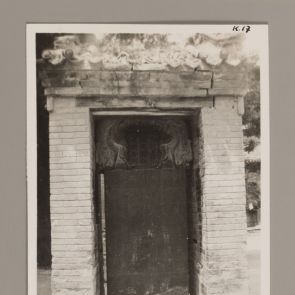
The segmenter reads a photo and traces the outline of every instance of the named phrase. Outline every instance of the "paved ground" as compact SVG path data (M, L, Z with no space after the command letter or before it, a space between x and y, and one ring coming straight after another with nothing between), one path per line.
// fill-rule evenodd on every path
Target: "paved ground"
M50 286L50 275L51 271L49 270L42 269L38 269L37 284L37 288L38 290L37 295L51 295Z
M260 258L259 251L260 235L260 231L253 231L248 234L247 255L249 267L250 292L250 295L260 295ZM50 270L38 269L38 295L51 295L50 288Z
M249 275L250 295L260 295L260 255L259 251L260 241L260 231L254 231L248 233L247 254L248 263L249 269Z

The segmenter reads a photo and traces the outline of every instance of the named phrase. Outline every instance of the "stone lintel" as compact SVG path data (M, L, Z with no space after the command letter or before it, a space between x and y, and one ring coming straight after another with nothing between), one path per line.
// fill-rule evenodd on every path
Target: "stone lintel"
M97 109L148 109L152 110L185 109L191 109L205 107L213 107L213 97L125 97L123 100L122 97L77 97L76 100L76 107L85 107Z
M213 96L234 96L236 97L243 96L247 93L247 89L243 88L210 88L212 89L208 89L208 95Z
M178 71L156 70L107 70L47 70L39 71L39 76L42 81L44 87L72 87L75 85L79 85L84 84L89 87L92 85L96 86L95 82L98 83L108 84L117 83L125 85L127 81L135 83L140 82L159 82L168 81L181 83L193 83L197 85L201 88L207 88L211 87L212 77L213 75L211 71Z
M102 84L101 87L65 87L45 88L45 96L80 97L108 96L133 97L143 96L158 97L207 97L208 93L207 89L200 89L196 87L192 86L175 87L175 85L172 90L171 87L159 84L159 87L153 87L153 83L148 86L142 86L137 88L133 88L129 86L123 87L111 86L113 87L105 87Z
M70 96L82 97L101 96L118 96L123 97L148 96L163 97L167 96L190 97L203 97L224 95L233 96L242 96L248 91L248 82L245 73L238 72L233 74L228 72L196 71L138 70L72 70L63 70L44 70L39 72L39 77L45 90L45 95L52 96L61 96L65 97Z

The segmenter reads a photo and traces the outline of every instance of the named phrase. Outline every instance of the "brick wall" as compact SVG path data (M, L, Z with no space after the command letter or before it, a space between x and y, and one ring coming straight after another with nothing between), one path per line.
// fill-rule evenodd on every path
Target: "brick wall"
M192 203L193 239L199 241L191 243L191 253L193 260L191 268L193 290L199 286L201 295L215 295L219 294L234 295L248 295L246 259L245 255L246 237L246 228L244 164L242 139L241 120L238 108L238 101L232 97L217 96L215 100L215 108L203 107L200 112L199 119L195 119L193 125L198 127L194 136L202 139L194 141L195 149L201 152L195 154L195 167L194 181L199 183L193 187ZM77 105L77 98L65 97L48 98L48 104L50 111L49 120L50 158L50 193L52 244L52 295L93 295L98 293L99 287L97 260L96 238L93 197L94 153L93 133L90 112L91 104Z
M245 254L246 238L245 185L245 173L244 168L242 126L241 118L238 114L238 103L231 97L216 97L214 108L202 108L200 117L201 143L200 173L202 192L202 247L200 277L200 294L209 295L217 294L236 295L245 295L249 293L247 283L247 267Z
M92 148L92 137L90 117L88 108L75 108L75 98L58 98L54 100L53 110L50 114L49 121L50 167L50 195L51 217L52 243L52 295L92 295L96 294L96 267L94 219L93 216L94 212L92 200L92 177L93 173Z

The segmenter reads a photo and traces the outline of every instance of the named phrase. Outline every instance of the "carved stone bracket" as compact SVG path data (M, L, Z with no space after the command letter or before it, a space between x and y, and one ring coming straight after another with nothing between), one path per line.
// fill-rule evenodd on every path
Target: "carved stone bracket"
M243 96L239 96L238 99L238 113L240 116L244 115L245 110L244 107L244 98Z
M183 120L175 119L108 119L99 121L97 131L97 152L96 156L99 169L122 167L130 167L127 157L128 147L126 141L126 132L128 132L128 128L134 125L143 125L154 128L163 134L163 141L154 144L159 144L160 151L161 155L156 167L160 167L166 163L170 163L175 166L179 166L188 165L192 160L192 154L191 141L189 137L186 124Z

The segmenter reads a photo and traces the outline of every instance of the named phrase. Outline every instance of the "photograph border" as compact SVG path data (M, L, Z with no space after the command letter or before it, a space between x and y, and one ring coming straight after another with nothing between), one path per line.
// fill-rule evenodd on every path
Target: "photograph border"
M27 214L28 218L27 222L28 236L28 294L33 295L37 295L37 188L37 138L36 99L37 95L36 90L36 56L35 52L36 40L36 33L112 33L167 33L171 32L176 33L190 32L191 33L227 33L232 32L233 25L203 25L174 25L138 24L140 25L130 24L27 24L27 41L26 45L27 53L27 145ZM270 189L269 191L270 184L269 177L270 173L269 140L269 65L268 42L268 25L251 25L253 34L255 34L255 42L259 43L260 70L261 112L261 206L262 213L261 226L261 295L270 295Z

